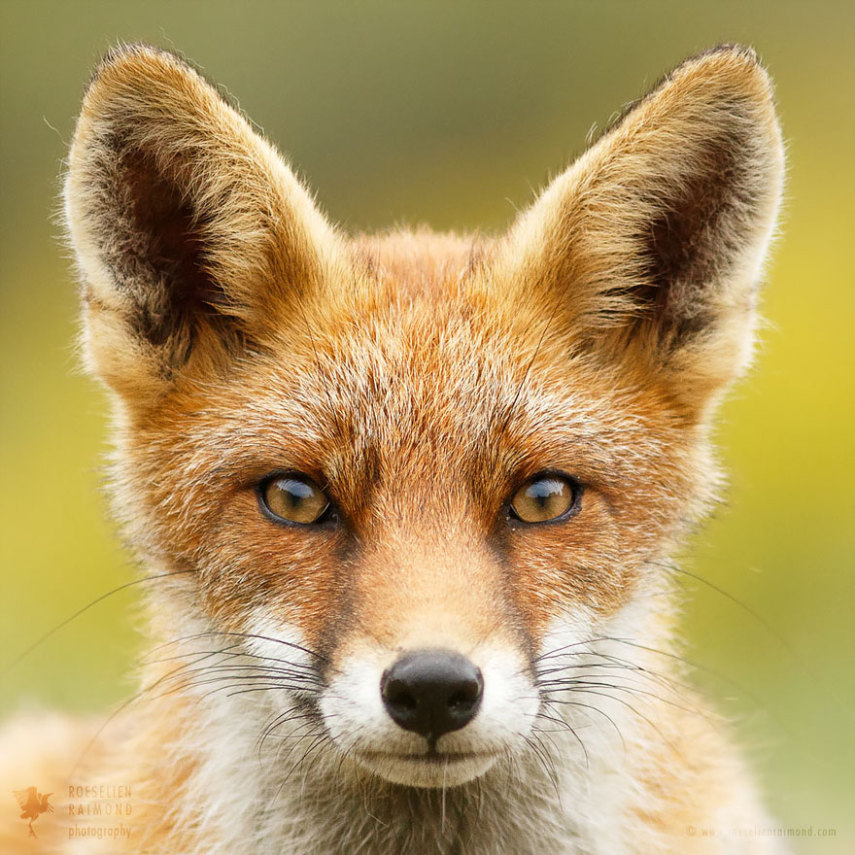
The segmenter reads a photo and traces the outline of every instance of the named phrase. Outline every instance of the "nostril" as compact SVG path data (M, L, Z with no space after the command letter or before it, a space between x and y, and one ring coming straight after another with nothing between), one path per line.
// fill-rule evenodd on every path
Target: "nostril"
M477 691L473 689L456 693L448 699L449 708L462 710L474 703L477 698Z
M483 691L483 680L480 670L467 658L452 651L438 650L426 650L406 654L384 673L381 683L381 695L388 714L401 727L434 740L446 733L462 728L472 720L480 707Z
M386 703L393 705L407 711L411 711L416 709L418 705L417 701L410 692L406 685L401 680L390 680L386 682L383 692L383 696Z

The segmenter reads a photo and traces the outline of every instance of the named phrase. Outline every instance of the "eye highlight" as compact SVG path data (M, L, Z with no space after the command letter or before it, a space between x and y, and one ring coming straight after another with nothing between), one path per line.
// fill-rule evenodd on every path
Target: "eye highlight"
M261 507L274 521L298 525L310 525L323 522L330 516L331 504L325 493L307 476L296 474L284 474L269 477L258 486L258 494Z
M575 480L567 476L556 474L541 474L532 478L520 487L512 497L509 506L512 517L523 523L532 524L554 521L565 518L578 509L581 487Z

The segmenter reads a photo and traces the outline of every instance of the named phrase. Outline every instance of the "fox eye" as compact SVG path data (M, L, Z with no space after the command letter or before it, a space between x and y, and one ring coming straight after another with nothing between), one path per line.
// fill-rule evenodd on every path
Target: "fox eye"
M296 474L271 476L259 485L258 494L262 508L274 521L300 525L309 525L322 522L328 517L331 506L326 494L307 476Z
M524 523L540 523L558 520L567 517L578 508L582 488L575 480L566 476L555 474L537 475L521 486L512 497L510 504L511 516Z

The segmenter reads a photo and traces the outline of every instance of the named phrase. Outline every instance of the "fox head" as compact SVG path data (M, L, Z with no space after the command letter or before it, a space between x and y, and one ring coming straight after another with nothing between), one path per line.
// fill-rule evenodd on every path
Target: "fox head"
M668 555L721 489L706 437L717 400L750 359L757 289L781 194L782 148L767 75L749 50L725 47L688 60L630 108L499 237L488 239L405 232L349 238L329 224L283 159L211 85L175 55L133 45L109 54L88 86L72 145L65 189L66 218L82 276L85 362L113 393L116 422L114 485L117 511L139 555L171 577L151 598L156 635L241 661L223 674L228 686L264 690L247 696L261 732L301 713L340 768L366 770L394 783L425 787L464 783L525 750L555 700L549 669L560 655L603 655L595 645L617 635L644 640L667 620Z

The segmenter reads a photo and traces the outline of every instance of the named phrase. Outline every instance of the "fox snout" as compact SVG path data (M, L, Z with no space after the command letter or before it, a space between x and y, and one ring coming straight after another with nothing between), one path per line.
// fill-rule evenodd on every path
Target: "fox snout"
M319 706L325 729L337 746L360 766L389 781L410 786L435 787L457 785L483 775L497 759L522 747L538 715L540 701L530 661L518 646L494 637L469 647L446 637L445 646L393 649L368 643L344 656L328 679Z

